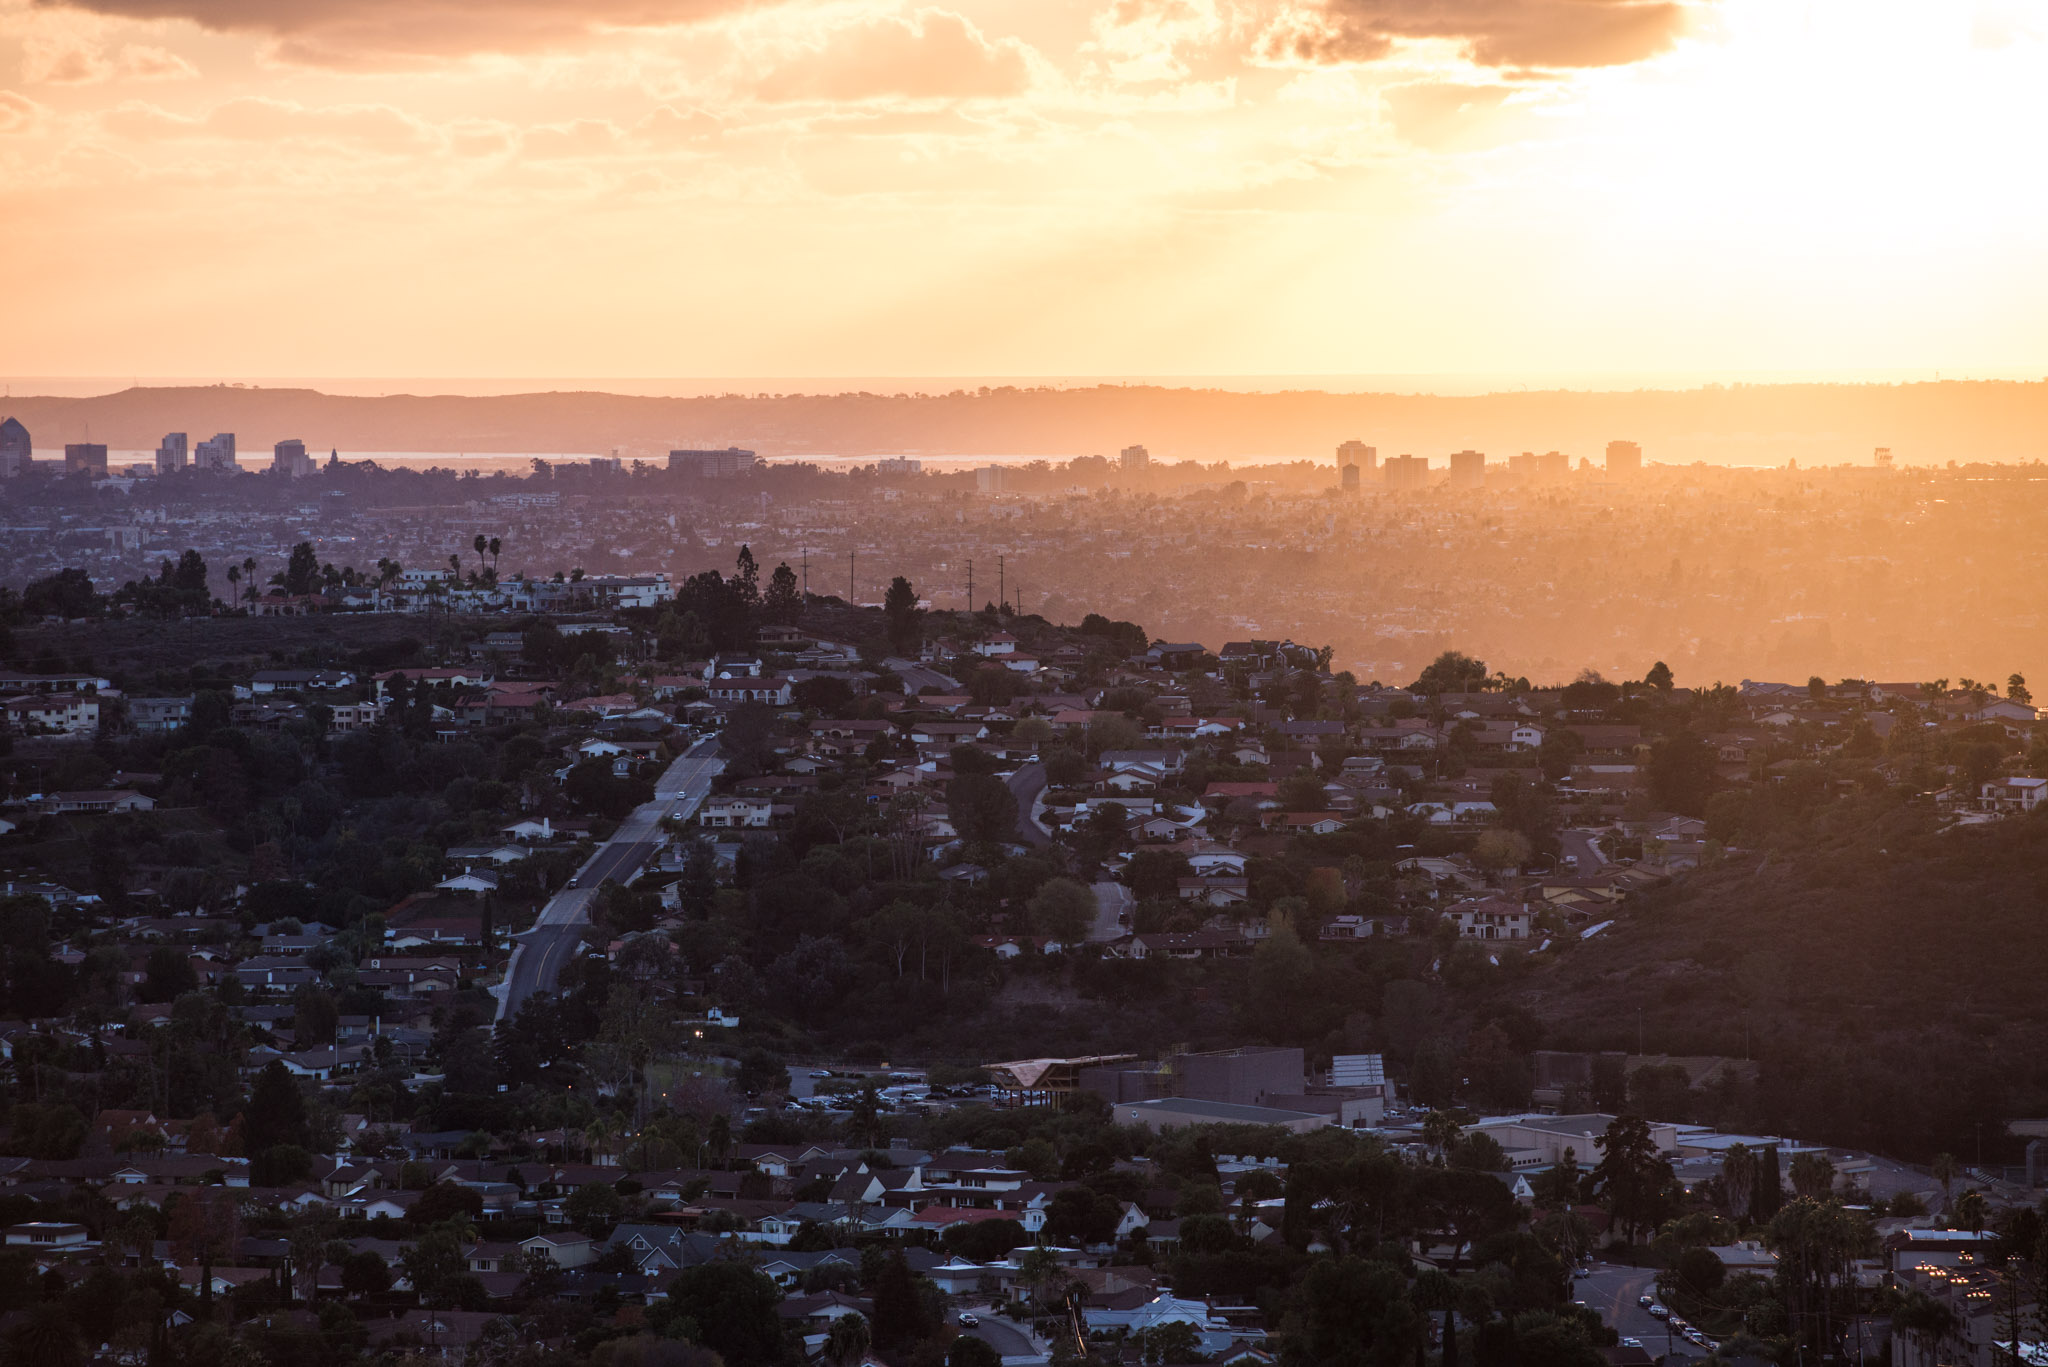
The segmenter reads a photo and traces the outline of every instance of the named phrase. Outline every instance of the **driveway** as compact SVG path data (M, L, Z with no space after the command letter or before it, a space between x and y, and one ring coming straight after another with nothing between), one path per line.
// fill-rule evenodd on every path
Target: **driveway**
M1121 917L1134 908L1135 900L1129 889L1117 882L1105 880L1092 884L1097 904L1096 919L1087 936L1090 942L1102 943L1116 940L1129 932Z

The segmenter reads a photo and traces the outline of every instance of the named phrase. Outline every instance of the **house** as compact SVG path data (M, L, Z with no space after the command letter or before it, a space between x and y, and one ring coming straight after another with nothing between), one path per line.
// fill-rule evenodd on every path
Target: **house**
M3 712L12 730L29 735L55 735L83 737L97 733L100 721L100 705L97 698L89 695L66 693L37 693L6 698Z
M2048 795L2048 778L2010 776L1984 782L1980 788L1980 805L1986 810L2027 812L2034 810Z
M792 699L792 682L786 677L765 678L742 677L738 678L709 680L704 686L707 696L712 702L732 705L747 702L756 702L779 706L788 706Z
M1534 916L1528 905L1493 899L1454 905L1445 911L1446 919L1457 927L1460 938L1484 940L1525 940L1530 937Z
M40 809L47 815L126 813L153 810L155 801L131 789L49 793L44 796Z
M596 1260L598 1253L589 1237L580 1233L550 1231L540 1233L520 1242L521 1251L530 1254L539 1254L564 1269L584 1266Z
M261 694L284 690L330 690L351 687L355 684L355 676L344 671L324 669L282 669L257 671L251 677L249 688L252 694Z
M91 1242L88 1228L83 1224L43 1221L34 1221L6 1227L5 1232L5 1244L10 1247L26 1247L39 1251L52 1251L85 1247Z
M1239 904L1248 900L1248 878L1223 874L1215 875L1177 879L1177 895L1180 900L1214 906L1226 906Z
M766 828L771 825L773 814L773 802L767 798L736 795L725 795L707 799L699 813L699 821L702 826L718 828Z
M130 723L138 733L146 735L170 734L189 723L193 700L189 697L172 697L131 698L128 702L128 717Z

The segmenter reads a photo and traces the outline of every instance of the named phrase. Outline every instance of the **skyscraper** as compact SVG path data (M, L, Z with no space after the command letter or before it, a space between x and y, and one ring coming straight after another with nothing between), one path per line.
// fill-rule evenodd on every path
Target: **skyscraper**
M1134 445L1122 449L1120 453L1121 468L1126 473L1144 472L1149 466L1149 452L1141 445Z
M161 475L184 469L190 462L190 453L188 447L188 435L183 432L171 432L164 436L155 454L156 470Z
M108 449L105 444L87 443L72 443L65 446L65 468L67 473L84 473L93 478L106 478L108 474Z
M32 445L29 432L19 420L10 416L0 423L0 478L10 478L28 472L32 458Z
M274 444L271 471L286 478L299 478L309 476L314 473L314 462L307 452L304 441L295 439L285 439Z
M1428 477L1428 462L1426 458L1404 454L1388 459L1383 465L1387 487L1391 490L1408 490L1425 488Z
M214 437L199 444L195 452L195 467L204 470L220 470L233 471L238 468L236 460L236 436L232 433L217 433Z
M1341 444L1336 449L1337 462L1340 470L1347 468L1360 468L1366 476L1375 473L1377 466L1377 449L1353 438Z
M1486 458L1484 454L1475 450L1466 449L1452 454L1449 459L1451 487L1462 490L1481 490L1485 482Z
M1616 440L1609 443L1606 449L1606 472L1611 477L1632 476L1640 473L1642 465L1642 454L1640 445L1631 441Z

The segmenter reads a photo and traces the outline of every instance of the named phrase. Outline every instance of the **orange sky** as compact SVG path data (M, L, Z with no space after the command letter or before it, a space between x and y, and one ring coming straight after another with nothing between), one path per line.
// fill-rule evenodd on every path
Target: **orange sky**
M2018 0L546 0L0 0L0 373L47 375L870 375L1987 369L2048 368L2046 2Z

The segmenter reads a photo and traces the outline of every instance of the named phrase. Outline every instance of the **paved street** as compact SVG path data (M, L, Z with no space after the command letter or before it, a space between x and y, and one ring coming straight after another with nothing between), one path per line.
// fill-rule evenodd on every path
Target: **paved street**
M499 1021L511 1018L534 992L553 990L563 967L577 951L595 893L607 879L623 883L652 858L662 845L662 822L672 815L686 821L709 793L713 779L723 768L716 735L700 740L668 767L657 781L654 800L635 809L605 844L601 845L540 912L533 927L519 937L506 973L497 1015Z
M989 1343L1007 1362L1042 1361L1046 1358L1045 1350L1035 1343L1030 1333L1025 1327L1007 1319L995 1316L985 1307L975 1307L974 1312L981 1322L973 1328L963 1328L963 1333Z
M1050 837L1034 818L1034 807L1047 786L1046 770L1041 762L1022 766L1005 780L1018 804L1017 830L1019 839L1028 846L1043 847L1051 844Z
M1576 871L1583 873L1596 872L1609 862L1601 852L1592 834L1583 830L1569 829L1559 833L1561 856L1571 856L1577 859Z
M1706 1357L1705 1351L1685 1341L1637 1303L1639 1295L1656 1295L1654 1270L1595 1262L1591 1275L1574 1280L1574 1296L1601 1314L1602 1318L1624 1338L1636 1337L1653 1357L1669 1356L1675 1361L1686 1361Z
M1087 937L1092 942L1107 942L1116 940L1129 931L1120 918L1134 908L1135 900L1127 887L1113 881L1103 880L1093 884L1097 905L1096 919Z

